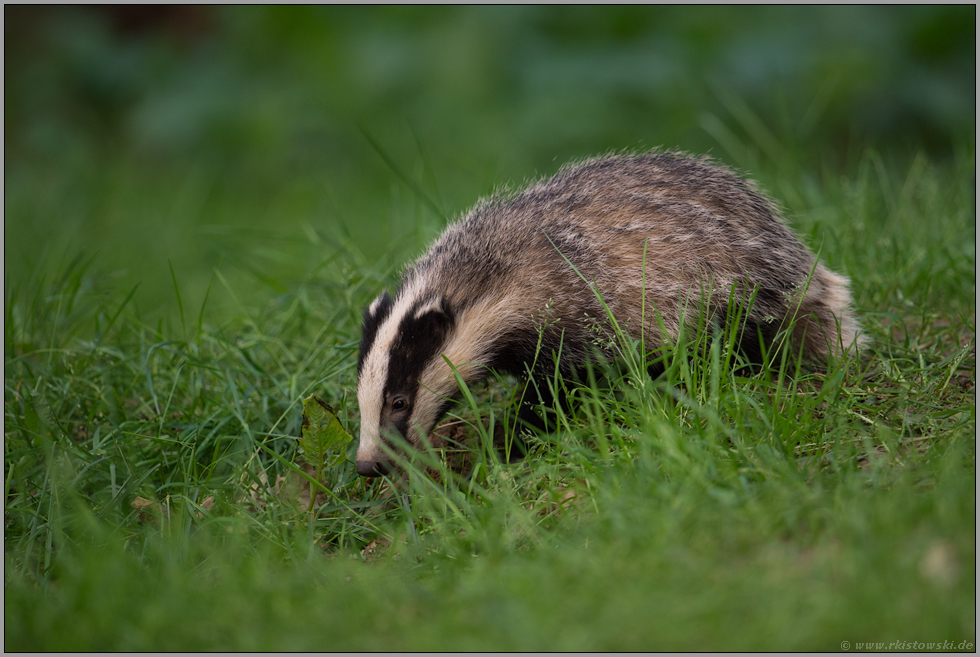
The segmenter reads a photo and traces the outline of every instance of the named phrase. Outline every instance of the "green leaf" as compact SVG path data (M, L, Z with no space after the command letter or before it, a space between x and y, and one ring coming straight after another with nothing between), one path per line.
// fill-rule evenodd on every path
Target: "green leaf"
M316 465L323 463L329 465L336 465L344 458L344 447L352 440L352 436L344 430L332 408L325 402L316 396L311 394L303 400L302 437L299 442L300 450L309 463ZM328 452L334 449L338 450L338 454L329 463L325 456Z

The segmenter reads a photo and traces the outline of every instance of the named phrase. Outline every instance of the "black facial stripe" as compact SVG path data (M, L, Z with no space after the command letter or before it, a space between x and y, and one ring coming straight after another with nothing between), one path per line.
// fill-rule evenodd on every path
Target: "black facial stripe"
M385 291L380 298L374 313L371 312L371 305L366 309L363 316L362 339L359 347L358 366L358 375L360 375L364 361L375 340L380 326L389 315L394 305L392 300L387 291Z
M400 435L404 437L408 435L407 432L410 418L406 414L403 418L397 421L393 422L390 426L394 428Z
M436 306L415 318L415 314L422 303L416 304L406 315L400 325L395 339L389 351L388 372L385 388L385 404L395 393L407 396L410 405L414 404L420 377L428 364L439 355L453 327L454 313L444 301L440 306ZM407 425L406 419L406 427L398 427L404 436Z
M443 418L450 409L458 403L458 388L454 388L454 393L448 398L443 400L434 417L436 424ZM392 424L392 425L402 436L406 436L411 418L406 416L401 420ZM429 431L435 427L422 427ZM390 442L385 442L390 445Z

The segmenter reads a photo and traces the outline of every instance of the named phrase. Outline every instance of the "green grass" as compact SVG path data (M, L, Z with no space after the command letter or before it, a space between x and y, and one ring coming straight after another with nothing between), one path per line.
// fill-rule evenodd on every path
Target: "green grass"
M142 308L132 287L119 287L97 258L41 262L4 291L5 650L838 650L842 641L975 641L976 396L974 159L972 152L940 164L925 157L887 158L870 149L843 171L757 164L768 187L792 210L793 223L832 268L848 273L871 344L860 360L799 369L790 357L756 378L734 375L721 345L676 352L665 376L655 381L616 370L573 392L576 405L524 463L503 467L481 449L471 477L413 475L395 491L388 482L359 479L349 458L326 473L310 517L297 450L303 398L313 392L334 405L345 428L356 436L355 362L360 312L378 290L393 281L391 262L405 258L405 244L388 259L367 258L354 240L309 233L317 259L299 283L269 278L259 290L246 290L219 268L189 296L180 265L161 274L175 299L172 313ZM458 412L474 434L511 418L509 390L497 385L475 391L474 405ZM160 503L148 509L133 508L137 497Z
M4 382L4 647L8 650L835 650L868 642L975 642L976 424L975 7L341 7L144 8L5 7ZM523 464L500 465L477 438L512 428L514 391L507 380L479 388L456 413L472 450L473 475L459 477L422 454L399 487L355 476L352 444L309 495L311 467L299 455L302 400L312 393L332 404L347 431L359 430L354 373L361 310L447 222L496 188L552 174L564 162L614 150L657 146L706 153L752 177L784 206L790 223L832 269L847 274L870 345L860 360L802 366L779 352L771 372L751 377L733 374L723 342L689 334L658 381L630 374L642 363L630 344L622 362L583 386L570 385L575 403Z

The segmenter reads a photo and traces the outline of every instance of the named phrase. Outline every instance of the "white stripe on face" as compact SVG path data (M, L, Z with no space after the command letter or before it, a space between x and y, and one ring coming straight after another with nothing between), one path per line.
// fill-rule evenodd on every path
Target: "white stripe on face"
M390 349L397 335L399 327L418 297L419 293L424 286L416 278L397 298L391 311L378 330L374 341L364 361L358 381L357 396L360 409L361 428L356 459L360 461L381 461L386 458L379 444L381 415L384 402L384 388L387 381Z

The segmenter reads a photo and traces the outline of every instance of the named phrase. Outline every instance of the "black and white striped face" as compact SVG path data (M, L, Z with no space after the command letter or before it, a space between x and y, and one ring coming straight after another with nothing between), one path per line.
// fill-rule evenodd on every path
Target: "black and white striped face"
M360 439L356 459L357 473L371 478L388 472L388 459L382 444L392 432L398 432L411 446L420 447L422 439L448 409L457 390L451 371L442 357L455 327L454 313L443 297L424 297L417 288L408 286L394 300L385 292L370 305L364 315L363 333L359 351L357 392L361 415Z

